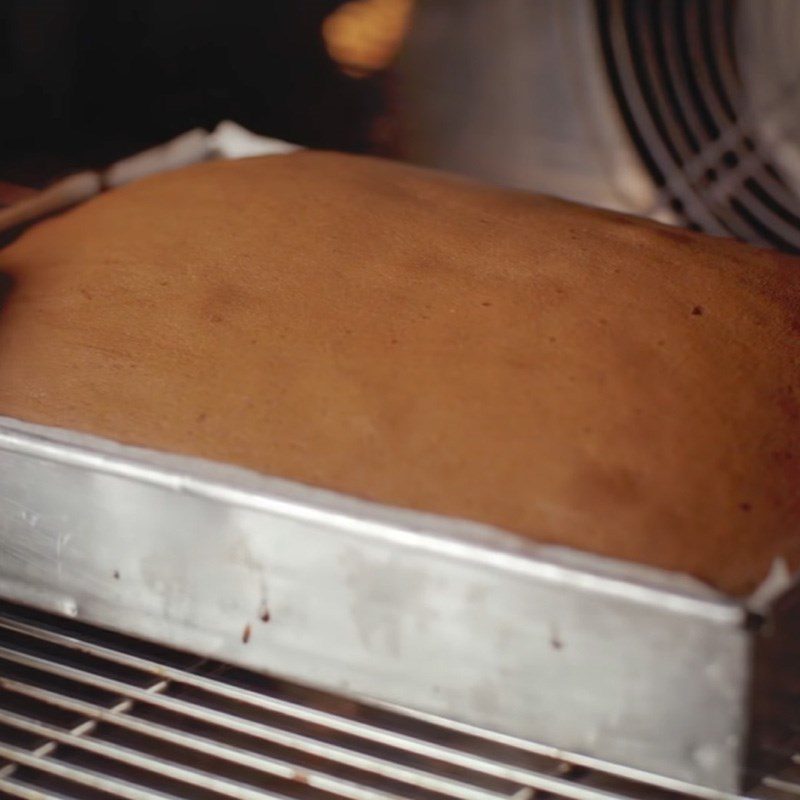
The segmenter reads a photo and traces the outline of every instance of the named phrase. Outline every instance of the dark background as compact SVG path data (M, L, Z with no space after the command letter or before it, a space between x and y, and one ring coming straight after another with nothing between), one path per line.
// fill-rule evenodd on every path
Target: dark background
M213 0L0 0L0 180L38 185L81 166L100 166L200 125L209 129L227 117L257 132L309 146L361 152L372 148L372 123L382 108L381 78L357 79L343 75L326 54L320 31L323 19L340 5L342 0L255 0L248 2Z

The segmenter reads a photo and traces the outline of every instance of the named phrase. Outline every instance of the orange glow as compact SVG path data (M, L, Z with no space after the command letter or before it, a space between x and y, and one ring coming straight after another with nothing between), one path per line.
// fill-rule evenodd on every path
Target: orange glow
M329 55L348 74L358 77L362 77L388 66L399 50L410 24L414 0L351 0L326 18L322 27L322 34Z

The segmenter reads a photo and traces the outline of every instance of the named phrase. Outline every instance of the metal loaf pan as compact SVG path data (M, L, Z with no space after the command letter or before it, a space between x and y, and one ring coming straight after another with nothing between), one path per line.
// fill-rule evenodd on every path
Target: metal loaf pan
M744 605L685 577L531 543L490 527L377 505L222 465L122 446L90 436L0 418L0 595L14 601L334 691L395 704L540 743L543 750L621 765L629 774L676 787L705 787L705 796L737 791L762 768L764 754L780 754L793 721L783 700L791 679L791 592L778 599L762 619Z

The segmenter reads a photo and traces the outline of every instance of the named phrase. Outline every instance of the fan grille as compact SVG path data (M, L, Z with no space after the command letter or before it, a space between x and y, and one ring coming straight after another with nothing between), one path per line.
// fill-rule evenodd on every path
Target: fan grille
M790 31L800 32L800 4L757 1L758 9L744 0L675 0L669 3L646 0L597 0L597 11L601 44L612 88L631 138L659 191L657 204L647 211L654 217L668 209L686 226L718 235L731 235L752 243L800 254L800 196L797 183L786 168L800 148L794 140L794 121L800 103L796 73L800 67L800 57L793 59Z

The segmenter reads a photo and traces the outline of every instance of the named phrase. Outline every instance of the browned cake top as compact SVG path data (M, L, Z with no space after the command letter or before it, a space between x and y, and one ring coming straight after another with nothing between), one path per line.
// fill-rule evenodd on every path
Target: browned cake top
M752 589L777 554L800 566L800 271L794 259L523 193L484 187L440 174L366 158L307 152L294 155L200 165L121 188L33 229L0 255L0 267L17 280L0 318L0 414L81 430L129 443L216 459L386 503L491 523L535 539L688 573L735 594Z

